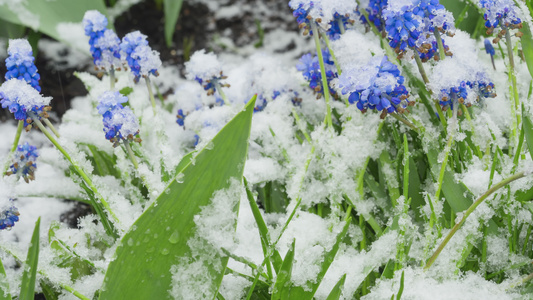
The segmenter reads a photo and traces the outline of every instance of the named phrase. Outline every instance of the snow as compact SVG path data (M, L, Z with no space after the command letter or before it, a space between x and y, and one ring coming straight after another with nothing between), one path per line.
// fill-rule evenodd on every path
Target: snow
M396 138L406 132L410 143L417 137L390 116L383 121L373 112L362 114L353 106L346 107L341 99L332 103L343 127L334 131L323 127L325 102L316 99L294 66L302 54L315 51L312 41L282 28L266 31L263 47L258 51L253 45L241 46L229 37L232 33L228 31L210 44L214 52L196 51L185 65L185 79L179 66L160 66L153 52L141 47L141 56L149 58L145 73L158 68L161 75L151 80L161 91L174 90L164 102L156 100L157 117L153 115L144 82L135 85L129 72L117 71L116 90L132 87L127 109L139 122L123 135L139 131L143 142L134 146L141 157L136 171L121 147L114 148L104 137L102 118L97 112L97 98L109 89L109 77L100 78L84 72L77 74L89 91L87 95L75 98L58 128L61 135L60 141L80 167L94 172L87 143L116 160L115 168L119 175L91 175L94 184L115 214L121 234L128 231L147 205L156 199L169 183L160 179L165 170L173 178L175 168L185 154L194 149L195 134L201 139L195 149L210 148L210 141L255 93L267 104L264 110L254 113L244 174L255 192L269 182L274 182L282 192L288 194L286 212L268 213L260 207L272 240L276 240L296 203L300 205L276 246L283 258L292 242L297 241L291 284L310 290L317 278L325 253L331 249L342 227L347 197L355 203L354 213L360 217L373 216L380 227L389 229L381 235L352 224L314 297L324 300L342 275L347 275L342 292L342 299L352 299L367 275L398 259L402 244L410 243L410 250L403 258L406 265L389 279L380 278L363 299L387 299L398 293L401 271L405 276L403 299L520 299L519 289L508 287L522 279L524 269L506 270L504 282L500 283L484 279L485 272L497 272L529 261L528 256L509 252L509 233L505 225L497 234L483 235L491 219L511 215L513 228L523 227L517 234L522 242L532 219L531 210L511 198L507 200L506 189L500 190L480 205L451 240L430 270L424 273L420 266L451 230L446 226L431 230L426 223L415 221L414 211L403 212L404 197L400 197L396 208L392 209L389 198L373 194L365 183L362 195L358 191L357 175L365 167L369 177L382 176L378 186L403 187L396 157L400 150L393 147ZM110 239L95 214L80 218L76 230L59 223L55 236L97 267L95 273L70 282L68 271L54 265L55 254L44 244L49 226L75 205L60 199L87 200L82 190L67 174L69 164L41 133L34 130L21 139L38 145L40 154L35 181L28 184L10 177L0 178L0 209L14 196L22 217L12 230L0 232L0 245L24 256L37 217L42 215L42 269L54 283L67 283L90 299L102 287L106 268L113 259L117 244ZM471 139L486 156L465 161L454 180L463 183L477 198L488 189L496 147L504 151L501 166L493 174L492 185L513 173L513 160L507 153L517 149L509 143L509 129L513 124L505 62L497 56L497 72L493 72L489 57L482 51L483 41L473 41L467 33L457 30L455 37L445 37L454 55L442 61L425 64L434 93L465 80L476 80L478 72L486 72L498 88L498 96L472 107L472 121L460 117L456 142ZM223 271L218 259L226 251L260 266L264 258L256 222L239 179L234 179L229 189L218 191L195 218L196 235L186 243L192 253L169 265L173 283L168 295L178 299L212 298L215 284L209 270ZM333 84L340 92L344 87L341 81L364 87L377 72L376 67L385 54L379 39L358 25L331 43L343 73ZM246 264L230 258L228 264L231 273L224 276L219 292L227 299L241 299L245 296L255 272ZM405 117L419 122L424 129L419 135L420 149L410 149L417 159L430 149L443 144L440 124L432 124L423 104L418 102ZM268 4L231 6L228 1L194 0L217 10L206 26L222 19L239 19L244 12L252 16L268 12ZM71 50L65 58L59 54L68 47L43 39L39 46L45 57L54 63L69 67L87 64L90 59ZM315 1L310 15L327 22L334 12L353 13L355 1ZM487 261L480 263L480 273L464 272L461 268L471 247L477 247L483 237L487 244ZM60 23L56 29L77 48L89 51L81 23ZM218 105L219 94L209 95L195 79L210 80L223 72L228 86L223 89L231 105ZM0 161L5 162L15 130L13 123L0 124ZM7 269L11 290L17 294L21 270L14 269L15 261L0 251L0 255ZM531 76L524 64L517 64L520 99L526 99ZM421 184L425 200L435 194L438 165ZM530 177L511 183L510 192L529 190L533 182ZM437 218L444 218L447 208L443 199L432 199ZM517 170L531 170L532 163L525 146ZM391 1L390 10L399 11L412 0ZM380 166L376 162L385 150L394 162ZM116 17L123 8L137 1L119 1L112 13ZM177 126L175 115L178 108L185 113L184 126ZM148 195L130 181L133 177L147 185ZM234 47L220 52L218 42L227 40ZM1 86L12 94L21 92L9 82ZM423 217L431 216L431 207L427 203L420 208ZM327 212L323 218L312 212L321 204ZM110 244L104 254L91 243ZM308 0L291 1L291 6L310 5ZM396 215L400 231L390 228ZM74 295L64 292L59 299L74 299ZM296 97L304 100L299 106L292 104ZM310 134L311 142L304 140L303 130ZM377 78L393 85L390 77ZM380 122L387 122L379 134L378 129ZM401 63L413 71L411 62ZM264 28L275 26L265 21ZM417 89L410 92L417 98ZM295 113L302 120L295 122ZM464 214L458 213L455 222Z

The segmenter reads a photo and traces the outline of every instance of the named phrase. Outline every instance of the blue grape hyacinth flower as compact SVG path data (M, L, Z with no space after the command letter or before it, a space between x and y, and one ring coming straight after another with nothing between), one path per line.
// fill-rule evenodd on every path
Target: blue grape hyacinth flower
M495 27L499 27L503 29L513 28L521 28L522 22L520 18L520 14L519 10L515 5L513 1L509 0L480 0L478 5L482 8L486 10L484 17L485 21L485 25L488 29L487 33L491 34Z
M385 29L385 21L382 16L384 10L388 4L388 0L369 0L366 10L368 14L368 20L363 15L359 18L363 24L368 24L369 21L375 25L377 29L381 32Z
M323 94L324 89L322 86L322 76L319 63L318 56L309 54L304 54L300 59L298 64L296 66L297 70L302 72L303 75L306 80L309 81L309 87L317 94L317 98L320 98ZM322 51L326 74L326 78L330 92L335 98L337 96L331 86L331 81L338 77L334 63L327 49L323 49Z
M8 108L11 113L13 113L16 120L21 120L31 123L31 119L28 113L32 113L39 117L48 117L47 111L51 110L49 105L52 98L50 97L44 97L35 89L24 80L22 79L10 79L2 84L0 87L0 103L3 108Z
M99 97L99 105L97 106L100 114L102 114L103 118L104 131L106 139L113 143L113 147L117 147L122 141L132 141L139 142L142 140L138 138L139 130L139 125L136 117L133 112L129 107L124 107L121 103L127 102L127 97L121 95L119 92L107 91Z
M15 78L24 80L40 93L41 89L39 84L40 76L34 63L34 59L32 49L28 41L24 39L15 39L13 40L9 40L8 55L6 59L6 65L7 71L4 78L7 80Z
M107 18L97 10L90 10L85 13L82 23L85 31L85 35L89 37L90 52L91 52L96 69L110 70L111 68L120 69L123 64L123 60L121 59L120 46L120 40L114 31L106 28L108 24Z
M361 68L356 68L345 70L339 78L339 85L343 94L349 94L348 98L349 104L356 104L357 108L365 113L368 109L382 111L383 118L387 113L403 113L407 107L415 103L408 100L409 93L404 84L405 79L400 73L399 69L385 57L376 57L370 61L367 65Z
M191 56L189 61L185 63L186 71L186 75L188 79L197 81L204 89L208 95L214 95L218 88L225 87L229 87L230 85L221 81L228 78L223 73L221 64L217 57L214 53L206 53L204 49L197 51ZM224 99L219 99L223 101L224 103Z
M388 35L389 45L398 53L402 53L408 48L413 48L417 46L417 41L421 35L421 17L413 12L416 6L414 4L404 5L400 7L393 7L390 4L383 12L383 17L385 20L385 29Z
M147 77L151 74L155 76L159 75L157 70L162 64L159 56L159 52L151 49L148 44L147 36L137 31L128 34L123 38L120 47L125 54L127 63L135 77L135 83L142 77Z
M17 146L16 152L14 154L14 162L10 166L5 175L16 175L22 177L27 184L30 181L35 179L35 171L37 167L36 162L38 156L37 147L33 146L26 142L26 143Z
M0 230L8 229L6 230L8 230L12 228L19 219L20 214L18 210L14 205L13 203L13 199L9 199L9 203L6 207L0 208Z

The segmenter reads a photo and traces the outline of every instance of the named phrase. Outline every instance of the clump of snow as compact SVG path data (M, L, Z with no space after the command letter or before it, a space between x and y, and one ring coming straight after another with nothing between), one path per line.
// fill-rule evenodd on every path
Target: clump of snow
M201 50L197 51L191 56L189 61L185 63L186 70L187 74L186 75L188 79L193 80L197 78L204 80L210 80L211 78L218 77L222 71L222 67L216 55L212 52L208 53L205 52L205 48Z
M397 295L400 288L400 278L403 271L404 273L404 287L401 299L421 300L429 298L439 300L487 300L491 299L495 300L506 299L522 299L523 296L517 293L506 291L504 286L486 280L480 275L473 273L469 273L462 275L460 279L450 279L440 280L432 277L421 269L409 267L396 272L393 279L380 279L377 284L368 295L361 298L365 300L380 299L390 299L392 295Z

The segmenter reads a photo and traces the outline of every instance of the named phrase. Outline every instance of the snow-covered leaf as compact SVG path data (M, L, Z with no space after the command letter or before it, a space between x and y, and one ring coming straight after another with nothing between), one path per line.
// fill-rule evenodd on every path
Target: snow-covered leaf
M103 290L99 299L167 299L172 280L171 267L177 263L179 258L190 257L192 260L188 240L196 235L194 217L198 215L203 207L209 204L215 191L229 187L231 178L241 179L247 154L252 115L255 99L252 99L243 111L233 118L204 149L199 152L172 181L165 190L134 224L131 229L122 239L122 245L117 248L115 261L111 262L107 271ZM224 274L224 269L215 269L212 265L206 275L219 285ZM220 260L224 267L228 258L217 256L212 258Z

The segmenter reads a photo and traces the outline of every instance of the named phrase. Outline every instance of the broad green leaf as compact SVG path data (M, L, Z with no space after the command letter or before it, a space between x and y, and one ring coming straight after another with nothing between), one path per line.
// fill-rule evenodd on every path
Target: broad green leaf
M11 296L9 292L9 284L7 280L6 274L1 259L0 260L0 300L12 300Z
M89 55L89 48L88 44L82 44L81 40L76 40L72 38L72 33L68 35L68 31L79 29L79 34L83 34L82 27L76 28L67 23L78 23L77 26L80 26L84 15L87 10L98 10L106 16L107 12L104 0L56 0L52 1L34 0L28 0L19 2L11 1L3 1L0 7L0 19L16 24L26 26L46 34L53 38L66 43Z
M21 285L21 289L20 294L18 300L33 300L35 288L38 263L39 249L39 240L40 220L40 216L35 225L32 237L25 264Z
M307 299L311 300L318 289L329 267L334 260L339 248L340 244L342 240L345 236L347 232L352 219L348 217L345 222L345 224L342 231L337 235L335 243L331 249L331 250L325 253L322 263L320 272L317 275L316 283L314 284L311 291L306 291L301 287L298 286L292 287L290 293L291 299Z
M469 208L472 203L473 195L462 182L456 182L453 175L450 171L446 170L444 174L444 177L442 185L442 192L446 201L451 208L456 213L463 211ZM434 149L430 149L427 154L428 160L431 168L440 168L440 165L437 160L438 152Z
M194 163L190 162L157 199L136 221L129 232L125 234L115 254L115 258L109 265L105 279L105 286L100 295L100 299L166 299L170 296L168 291L171 287L171 266L177 264L179 258L192 256L187 242L196 234L195 229L194 217L200 213L202 207L209 204L214 192L229 187L231 177L241 180L248 149L248 141L250 133L252 115L255 101L255 96L247 105L245 110L236 115L217 135L213 140L196 155ZM211 278L219 285L223 276L227 258L216 257L224 266L223 270L211 268L205 276Z
M295 246L295 239L292 243L286 254L282 265L280 269L277 273L278 275L276 281L274 285L271 300L289 299L290 287L290 283L291 277L294 258Z
M522 49L526 62L529 72L533 78L533 37L531 31L527 22L522 22L523 26L521 30L523 34L521 38Z
M343 286L344 288L344 283L346 278L346 274L344 274L337 283L331 291L328 296L326 300L336 300L340 299L342 292Z
M183 0L164 0L165 24L164 33L165 31L165 40L168 47L171 47L172 39L179 16L183 2Z
M19 25L15 24L2 20L0 20L0 36L6 38L11 39L15 39L24 37L25 30L24 26ZM34 53L36 53L35 50Z

